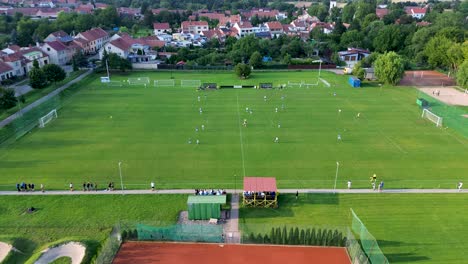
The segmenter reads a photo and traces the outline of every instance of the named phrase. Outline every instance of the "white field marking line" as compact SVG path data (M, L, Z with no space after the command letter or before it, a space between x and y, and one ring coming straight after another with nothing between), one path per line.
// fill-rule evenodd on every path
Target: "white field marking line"
M246 176L245 169L244 151L243 142L242 133L241 120L239 106L238 94L236 95L237 105L238 122L239 130L240 140L241 152L242 162L243 174L244 178Z
M331 87L330 83L328 83L325 79L319 78L321 82L322 81L327 87Z

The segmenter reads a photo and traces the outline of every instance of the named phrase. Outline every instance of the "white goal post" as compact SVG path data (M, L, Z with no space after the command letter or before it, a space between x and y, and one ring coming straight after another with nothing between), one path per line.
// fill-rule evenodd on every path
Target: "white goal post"
M140 77L136 78L128 78L128 83L131 85L148 85L150 84L150 80L149 77Z
M424 118L428 119L432 122L436 124L437 127L442 126L442 124L443 118L436 115L427 109L423 109L422 116L422 118Z
M53 119L58 117L56 109L51 110L49 113L44 116L40 118L39 119L39 127L41 128L45 127L46 124L53 120Z
M201 85L201 80L181 80L181 86L184 87L200 87Z
M167 79L163 80L154 80L154 86L157 87L174 87L175 85L175 80L173 79Z

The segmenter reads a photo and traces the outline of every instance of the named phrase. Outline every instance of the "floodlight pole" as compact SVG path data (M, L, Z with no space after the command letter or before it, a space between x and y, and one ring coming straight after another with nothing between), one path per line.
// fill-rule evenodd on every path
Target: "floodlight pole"
M337 160L336 165L337 165L336 169L336 173L334 185L334 193L336 193L336 187L338 175L339 169L339 163Z
M319 77L320 79L321 73L321 68L322 60L320 60L319 69L318 79Z
M122 194L124 191L124 189L122 176L121 163L123 162L119 162L118 165L119 168L119 172L121 183Z

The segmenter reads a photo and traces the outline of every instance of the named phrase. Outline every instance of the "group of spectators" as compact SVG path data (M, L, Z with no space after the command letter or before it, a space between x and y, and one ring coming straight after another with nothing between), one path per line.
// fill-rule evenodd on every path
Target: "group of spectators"
M225 195L226 193L226 191L222 189L215 190L213 189L209 190L203 189L195 189L195 195Z
M262 199L266 198L267 199L275 199L276 193L277 192L267 192L265 191L261 192L245 191L244 190L243 195L246 199L253 199L254 197Z
M16 184L16 188L18 192L27 192L31 191L34 192L36 187L34 183L29 183L21 182L23 183L18 183ZM42 183L40 186L41 191L44 192L44 186Z
M94 183L94 184L90 182L83 182L82 188L83 186L83 191L95 191L99 190L97 188L97 183Z

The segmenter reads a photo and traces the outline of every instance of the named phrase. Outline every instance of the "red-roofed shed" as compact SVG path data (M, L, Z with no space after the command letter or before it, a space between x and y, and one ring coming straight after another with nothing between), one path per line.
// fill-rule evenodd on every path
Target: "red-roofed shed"
M244 182L243 203L245 206L266 207L277 207L277 197L278 195L276 183L276 178L272 177L244 177Z

